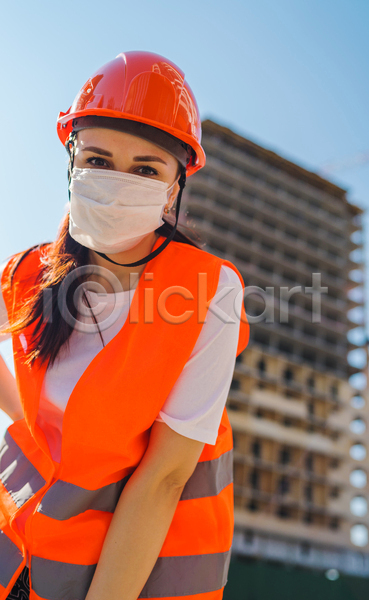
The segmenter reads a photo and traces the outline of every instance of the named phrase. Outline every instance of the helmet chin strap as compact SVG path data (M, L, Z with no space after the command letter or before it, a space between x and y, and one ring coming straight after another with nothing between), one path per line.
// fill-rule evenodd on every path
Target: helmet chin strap
M180 190L177 197L176 204L176 220L172 231L166 240L155 250L143 258L137 261L130 263L125 264L116 262L103 253L94 250L100 256L113 264L125 267L134 267L139 266L148 262L154 258L163 251L174 237L177 228L181 202L182 194L186 184L186 173L187 172L183 171L178 182L179 184Z
M180 188L176 202L176 220L172 231L168 237L157 249L138 261L126 264L117 262L110 258L104 253L94 250L97 254L106 260L118 266L131 267L139 266L148 262L154 258L165 249L173 238L176 232L178 223L182 194L186 184L186 170L183 168L181 175L178 182ZM70 192L69 188L74 164L76 133L74 130L68 138L65 145L70 157L68 168L68 185L69 201L70 199Z

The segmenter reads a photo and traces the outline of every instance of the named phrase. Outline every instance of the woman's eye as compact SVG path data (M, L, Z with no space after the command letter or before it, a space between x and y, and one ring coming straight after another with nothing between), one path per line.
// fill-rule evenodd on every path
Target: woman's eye
M149 166L141 166L143 167L139 167L137 170L140 174L147 175L158 175L158 171L155 169Z
M109 165L106 160L100 157L91 157L87 159L87 163L97 167L109 167Z

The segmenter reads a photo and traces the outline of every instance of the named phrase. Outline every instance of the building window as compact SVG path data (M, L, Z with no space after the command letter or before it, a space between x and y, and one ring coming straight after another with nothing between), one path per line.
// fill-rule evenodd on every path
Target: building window
M339 320L336 314L329 312L327 312L326 315L327 318L333 321L334 321L338 322Z
M304 326L303 329L303 333L308 336L313 338L316 337L316 333L315 329L312 328L308 326Z
M218 204L227 208L229 208L230 204L229 199L226 197L220 196L216 196L215 201Z
M266 371L266 364L264 360L262 359L260 359L257 366L259 371L259 373L265 373Z
M306 501L311 502L313 501L313 486L309 484L305 486L304 491L304 496L306 500Z
M329 528L335 530L339 529L339 519L336 517L334 517L330 519L329 524Z
M288 382L293 381L294 377L294 373L293 372L290 368L286 368L283 373L283 379Z
M314 402L310 401L312 402L308 402L307 407L309 416L313 416L315 412L315 407Z
M253 512L259 511L258 510L258 504L255 500L251 500L248 504L247 509Z
M289 464L291 461L291 453L290 449L286 448L282 448L280 451L279 462L282 464Z
M295 306L299 304L299 299L296 294L292 296L291 296L288 301L290 306Z
M254 335L253 338L255 342L260 344L264 346L268 346L269 344L269 336L260 331L254 331Z
M215 253L219 252L222 254L226 253L227 251L227 246L225 241L222 241L218 239L212 239L210 243L209 241L209 245L215 252Z
M305 459L305 467L307 471L312 472L314 469L314 459L312 454L308 454Z
M268 253L272 254L275 252L275 248L274 246L267 243L263 241L260 242L260 247Z
M277 487L278 492L282 495L287 494L290 490L290 484L289 479L285 476L283 476L279 479Z
M267 263L264 261L260 261L259 265L260 269L264 271L269 273L273 273L274 271L274 266L271 264Z
M313 377L309 377L306 382L307 386L310 390L314 390L315 388L315 381Z
M219 177L219 184L223 185L223 186L232 188L232 184L226 179L222 178L224 177Z
M259 489L260 481L260 473L256 470L252 470L250 473L250 484L252 488L252 489L257 490Z
M338 487L332 487L329 494L331 498L338 498L339 496L340 491Z
M230 400L231 401L228 401L227 405L230 410L237 411L241 410L241 407L239 403L238 402L234 402Z
M283 278L289 283L293 286L295 286L297 283L296 279L295 274L287 271L284 271L283 274Z
M280 506L277 511L277 515L281 518L288 518L291 516L289 507L284 506Z
M303 521L307 524L312 524L313 522L313 516L312 514L308 512L309 513L305 513L303 517Z
M326 337L326 341L328 344L335 345L337 344L337 339L331 335L327 335Z
M254 532L251 530L246 530L243 535L245 543L248 544L252 544L254 540Z
M302 357L304 361L311 363L309 364L314 364L316 359L316 356L314 352L308 349L303 349L302 353Z
M293 239L295 239L297 240L299 236L294 231L288 230L286 228L285 233L288 237L289 237Z
M273 222L266 220L264 220L263 223L264 225L272 230L275 230L276 228L275 222L274 224Z
M309 267L312 271L313 272L319 271L319 266L315 263L308 261L306 263L307 267Z
M213 225L218 228L224 231L228 231L229 226L227 225L229 224L223 221L218 220L214 220Z
M287 342L288 341L280 340L279 345L279 350L282 352L290 355L293 354L293 345Z
M314 250L318 250L319 247L315 240L309 239L307 239L306 242L307 245Z
M308 312L311 312L312 307L312 303L310 298L305 298L304 303L303 301L303 305L304 309Z
M326 357L325 362L325 366L330 369L335 369L337 368L337 364L336 360L333 359L329 357ZM331 395L334 397L336 397L332 395L334 394Z
M230 386L232 390L239 390L240 388L240 381L237 379L233 379Z
M261 444L259 440L255 440L252 444L251 446L251 450L252 454L255 458L260 458L261 456Z

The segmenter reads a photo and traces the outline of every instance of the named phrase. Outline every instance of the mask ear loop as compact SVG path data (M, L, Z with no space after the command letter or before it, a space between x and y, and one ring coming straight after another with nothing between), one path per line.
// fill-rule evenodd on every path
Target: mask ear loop
M181 199L186 183L186 172L187 171L183 170L178 182L180 189L177 197L176 204L176 218L175 223L172 230L170 234L166 239L157 249L150 253L142 259L138 261L126 264L119 263L113 260L103 253L95 251L98 255L110 262L116 265L127 267L134 267L139 266L148 262L154 258L166 248L175 235L177 228L180 210Z
M73 131L70 135L69 135L65 144L65 147L69 155L68 174L68 189L69 203L71 198L70 186L74 164L76 145L77 132Z

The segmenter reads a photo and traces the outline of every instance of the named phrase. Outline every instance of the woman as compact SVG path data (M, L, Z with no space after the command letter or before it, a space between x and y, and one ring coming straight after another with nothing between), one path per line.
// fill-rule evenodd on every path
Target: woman
M5 433L0 462L0 599L21 597L50 600L104 600L187 597L204 600L220 600L227 576L232 535L232 434L224 406L231 381L236 355L247 345L248 329L242 305L242 278L233 265L201 250L176 229L185 179L206 163L200 141L200 122L196 102L182 72L169 60L151 53L129 52L104 65L83 87L68 112L59 114L58 132L69 153L70 210L54 243L37 246L11 258L5 265L1 279L4 331L12 333L18 392L3 364L1 407L16 420ZM161 219L163 212L168 214L176 199L176 220L174 226Z

